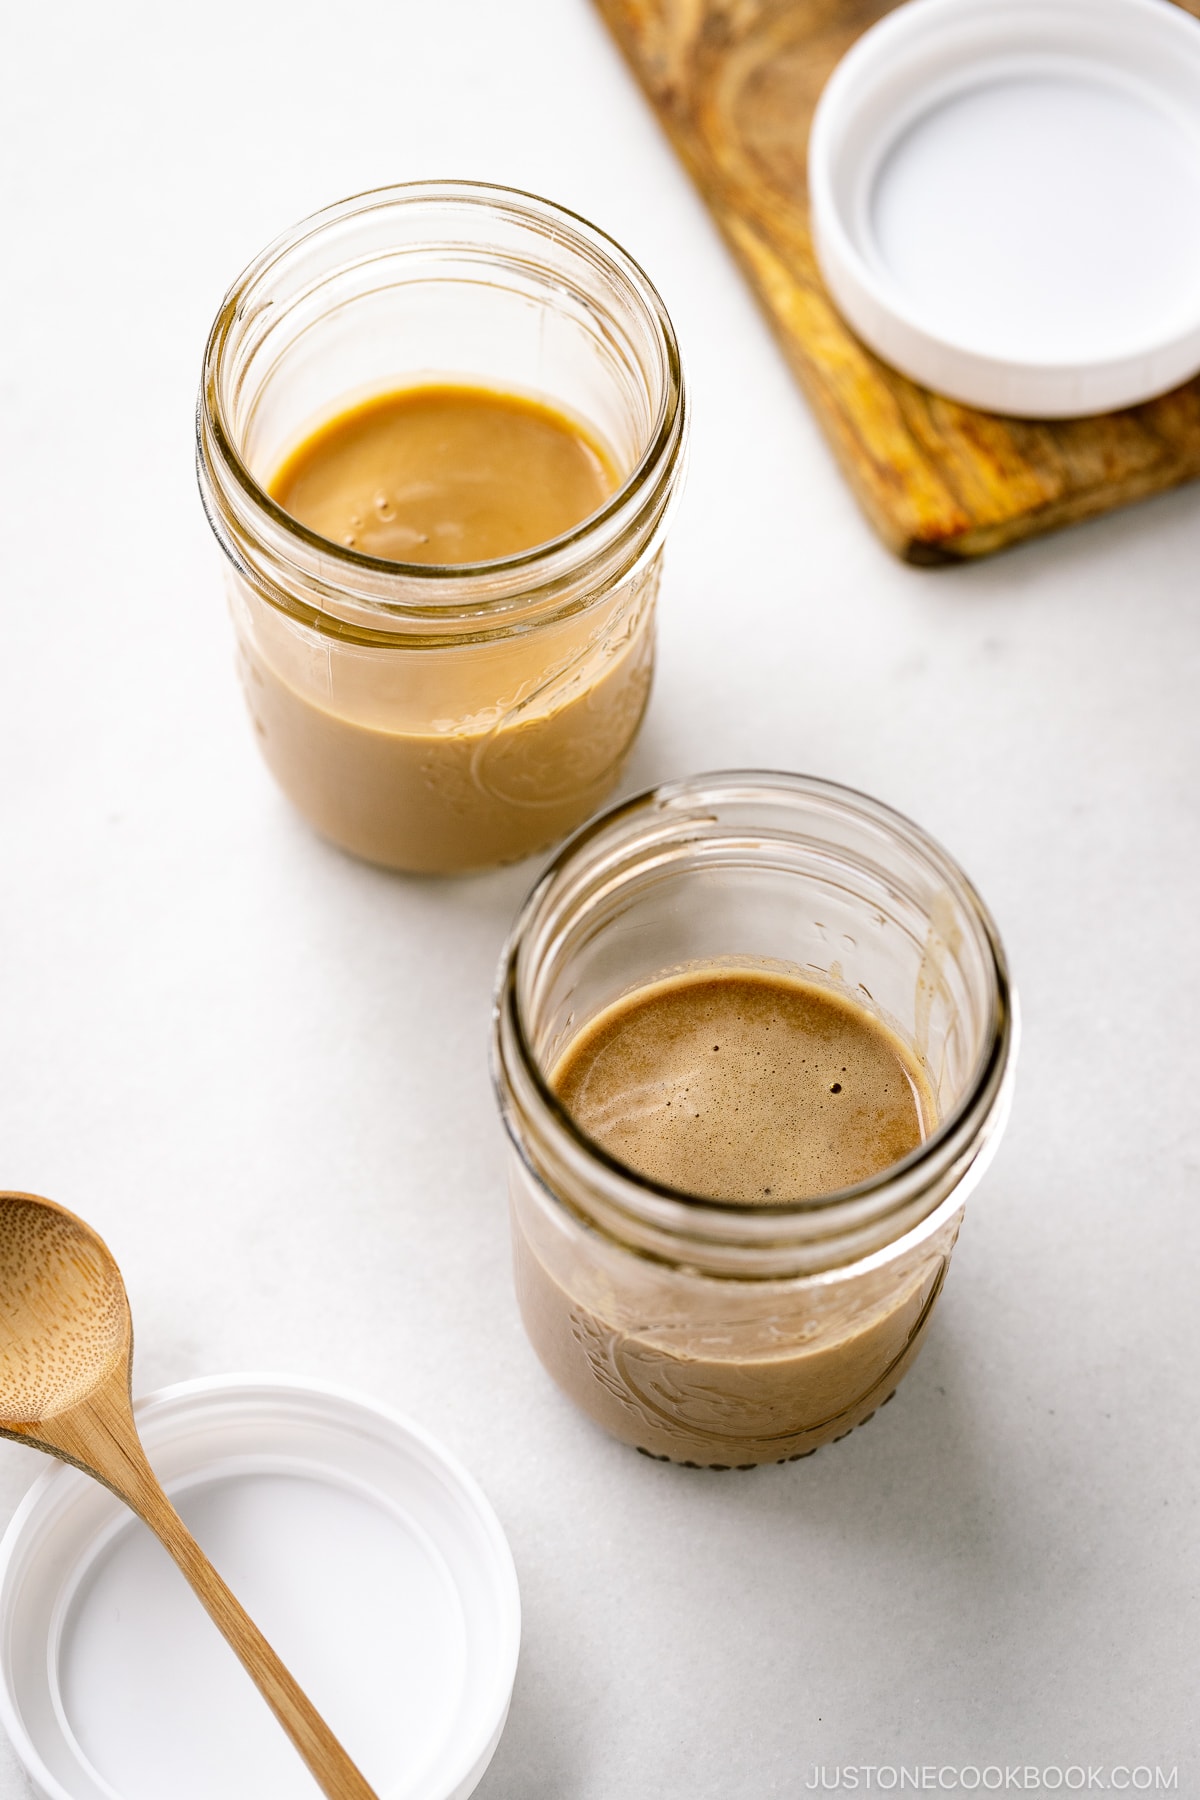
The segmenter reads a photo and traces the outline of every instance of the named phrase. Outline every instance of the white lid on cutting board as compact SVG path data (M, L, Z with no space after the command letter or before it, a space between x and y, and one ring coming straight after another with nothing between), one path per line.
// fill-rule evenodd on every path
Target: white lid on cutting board
M245 1375L181 1383L140 1401L135 1411L146 1451L186 1522L384 1800L462 1800L475 1788L498 1742L511 1697L520 1633L519 1598L511 1554L494 1511L466 1471L417 1425L331 1385ZM61 1800L312 1800L316 1786L242 1668L156 1540L110 1492L74 1468L54 1464L26 1495L0 1545L0 1718L40 1793Z
M881 358L929 388L990 411L1036 418L1084 415L1136 404L1170 389L1200 371L1200 22L1169 0L908 0L868 30L839 63L820 97L809 140L808 173L814 247L827 286L848 323Z

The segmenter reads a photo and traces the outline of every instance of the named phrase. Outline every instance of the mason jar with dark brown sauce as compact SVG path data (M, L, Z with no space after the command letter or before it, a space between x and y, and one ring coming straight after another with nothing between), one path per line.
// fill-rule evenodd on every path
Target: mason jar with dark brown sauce
M853 1429L890 1398L924 1342L969 1197L995 1152L1009 1109L1017 1040L1015 1001L994 922L952 858L908 820L863 795L809 777L754 772L700 777L662 787L597 818L572 839L537 884L518 917L500 967L493 1054L494 1081L510 1141L509 1190L517 1293L528 1337L552 1377L593 1421L653 1457L723 1469L798 1458ZM912 1132L906 1140L877 1131L876 1093L856 1124L866 1162L821 1192L824 1146L795 1140L811 1122L800 1086L783 1081L775 1117L749 1086L736 1093L721 1059L732 1045L713 1029L671 1067L644 1032L625 1081L604 1070L597 1105L579 1110L578 1046L621 1047L613 1032L642 1001L700 984L744 990L733 1014L750 1054L747 990L787 994L833 1019L844 1045L860 1027L876 1058L893 1055L896 1087L912 1090ZM641 1150L658 1133L674 1158L687 1132L717 1151L689 1188L625 1157L611 1131L616 1094ZM772 1163L753 1135L778 1133L796 1187L747 1187L746 1170ZM831 1115L854 1098L846 1051L808 1087ZM774 1034L749 1082L771 1086L786 1021L782 1004L766 1020ZM753 1094L752 1119L726 1114Z

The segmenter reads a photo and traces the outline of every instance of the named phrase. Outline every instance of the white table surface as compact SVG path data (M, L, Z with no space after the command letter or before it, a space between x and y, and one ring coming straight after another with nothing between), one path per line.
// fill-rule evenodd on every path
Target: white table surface
M0 1180L55 1197L96 1223L124 1265L137 1326L137 1389L211 1372L263 1368L318 1375L366 1390L424 1421L470 1464L498 1508L519 1566L526 1625L513 1711L481 1800L757 1800L812 1790L819 1767L943 1768L1021 1767L1159 1768L1182 1795L1200 1793L1196 1708L1197 1590L1200 894L1200 491L1183 491L970 568L917 572L892 560L865 526L731 260L586 0L211 1L204 7L68 3L6 8L0 30L5 316L0 342L4 499L0 735ZM658 685L624 790L702 768L755 765L806 770L858 785L912 814L959 856L998 916L1024 1003L1025 1036L1011 1133L968 1219L927 1348L894 1402L866 1429L796 1466L717 1476L652 1464L603 1437L556 1393L524 1342L510 1286L502 1140L486 1073L492 970L532 865L455 883L391 878L329 850L290 812L257 759L234 678L218 561L194 488L192 412L203 340L223 289L265 241L316 206L372 185L444 173L539 190L596 219L647 265L673 311L693 384L694 455L663 582ZM0 1516L7 1518L41 1459L0 1443ZM0 1796L29 1792L12 1752L0 1742Z

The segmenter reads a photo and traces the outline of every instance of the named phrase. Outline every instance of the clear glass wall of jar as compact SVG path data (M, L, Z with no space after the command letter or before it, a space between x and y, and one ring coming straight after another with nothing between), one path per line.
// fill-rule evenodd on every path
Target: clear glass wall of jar
M500 968L492 1067L510 1146L510 1194L517 1291L528 1336L563 1390L608 1431L652 1456L717 1468L799 1458L862 1422L890 1397L918 1350L945 1276L967 1199L993 1155L1008 1113L1017 1041L1016 1008L996 927L962 870L914 824L861 794L817 780L778 773L710 775L660 788L610 812L579 832L539 881L518 917ZM547 1073L580 1028L623 995L681 969L712 966L782 968L833 988L878 1015L921 1057L937 1103L937 1129L905 1160L857 1187L799 1203L726 1204L665 1189L627 1169L579 1130L548 1086Z
M653 660L654 606L663 537L684 466L688 420L678 346L661 298L637 265L596 228L542 199L479 184L431 183L369 192L311 217L267 249L236 283L219 311L207 346L197 418L199 480L208 518L228 560L229 592L247 701L265 759L288 796L323 835L378 864L413 870L453 871L513 860L551 844L589 815L613 786L646 706ZM623 479L608 502L573 531L530 551L493 562L442 566L382 561L314 535L276 505L266 488L288 453L326 418L374 392L450 380L536 397L580 420L605 445Z

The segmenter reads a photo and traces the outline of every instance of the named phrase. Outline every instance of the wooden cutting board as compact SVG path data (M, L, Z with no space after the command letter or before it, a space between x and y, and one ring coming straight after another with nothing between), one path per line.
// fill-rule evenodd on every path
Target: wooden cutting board
M843 324L818 275L809 232L805 162L808 127L818 95L835 64L858 35L892 7L884 0L595 0L752 284L866 514L890 548L911 562L928 564L984 555L1036 534L1108 511L1200 475L1200 376L1158 401L1096 418L1053 422L1013 420L976 411L925 390L882 364ZM1200 0L1184 0L1187 9L1200 17Z

